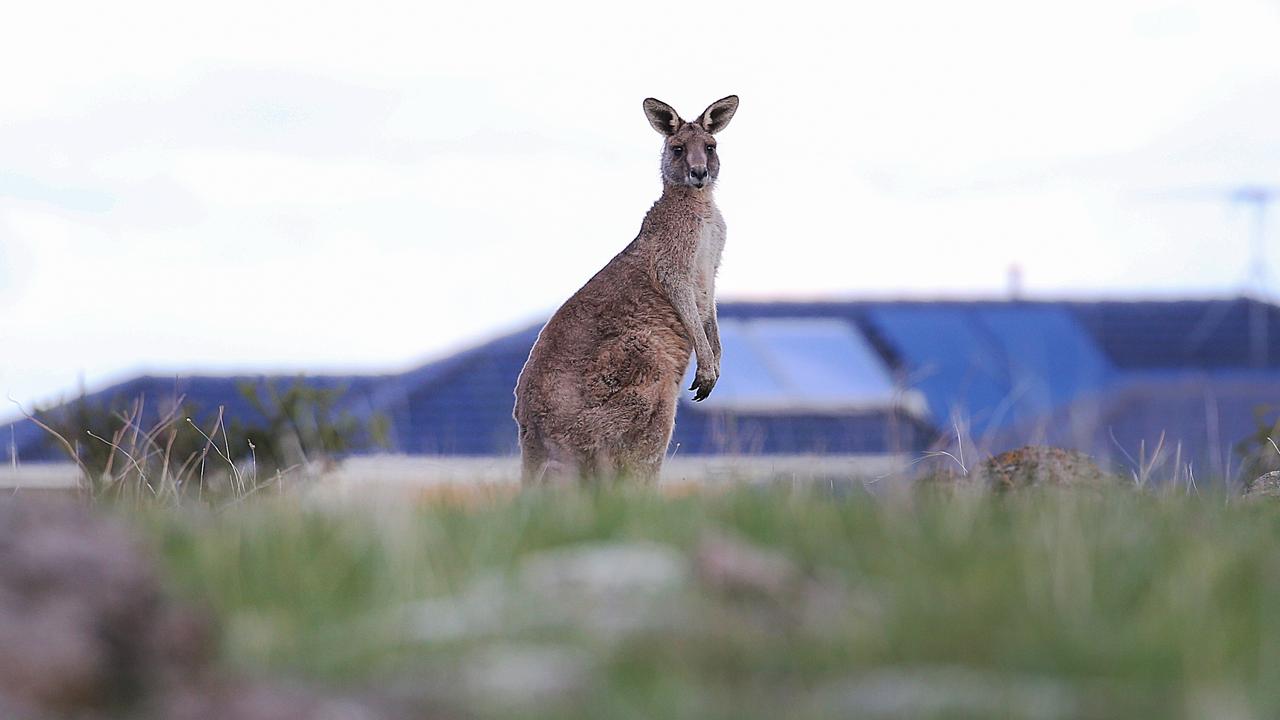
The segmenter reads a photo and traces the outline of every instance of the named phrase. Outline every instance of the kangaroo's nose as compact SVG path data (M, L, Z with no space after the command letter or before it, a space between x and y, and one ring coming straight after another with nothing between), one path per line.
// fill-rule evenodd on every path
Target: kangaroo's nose
M690 169L690 174L694 179L701 180L705 180L708 175L708 169L704 166L696 166L691 168Z

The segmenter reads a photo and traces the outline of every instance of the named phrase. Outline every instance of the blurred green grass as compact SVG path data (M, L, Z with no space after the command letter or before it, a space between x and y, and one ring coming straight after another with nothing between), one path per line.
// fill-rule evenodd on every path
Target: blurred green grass
M158 508L133 519L154 541L175 591L213 609L220 619L227 664L251 672L272 671L340 687L405 686L443 695L487 718L1026 717L1280 717L1280 507L1223 496L1043 488L1001 495L934 488L880 497L859 493L837 498L798 489L742 489L674 497L638 491L546 491L484 497L478 502L408 502L395 506L323 508L296 496L269 497L217 513ZM681 572L645 605L634 587L584 600L646 615L637 627L617 633L574 622L576 586L533 592L520 581L534 562L560 562L570 550L603 547L662 550ZM700 570L709 537L733 538L729 546L778 558L793 573L788 590L722 586ZM632 570L622 563L609 571L625 579Z

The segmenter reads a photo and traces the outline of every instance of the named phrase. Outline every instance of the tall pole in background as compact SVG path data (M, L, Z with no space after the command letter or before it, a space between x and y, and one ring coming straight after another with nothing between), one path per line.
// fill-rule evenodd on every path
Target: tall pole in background
M1155 199L1184 201L1227 201L1229 208L1242 208L1251 216L1248 258L1241 289L1249 305L1247 323L1248 363L1255 368L1265 368L1269 361L1269 329L1268 320L1275 297L1272 290L1267 258L1267 218L1270 205L1280 197L1280 186L1242 184L1233 186L1174 188L1163 189L1146 197Z
M1268 206L1277 198L1275 189L1258 186L1242 186L1232 192L1231 197L1234 203L1252 208L1253 214L1250 257L1246 283L1246 289L1252 300L1249 319L1250 331L1250 352L1251 364L1257 368L1265 367L1268 361L1268 304L1270 300L1269 275L1267 264L1266 245L1267 240L1266 225Z

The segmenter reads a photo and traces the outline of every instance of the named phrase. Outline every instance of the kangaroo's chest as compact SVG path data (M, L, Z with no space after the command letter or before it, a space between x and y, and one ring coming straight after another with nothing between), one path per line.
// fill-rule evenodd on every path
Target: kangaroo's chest
M699 286L706 294L714 291L714 281L720 262L725 242L726 231L724 221L716 209L711 215L702 221L695 250L695 264Z

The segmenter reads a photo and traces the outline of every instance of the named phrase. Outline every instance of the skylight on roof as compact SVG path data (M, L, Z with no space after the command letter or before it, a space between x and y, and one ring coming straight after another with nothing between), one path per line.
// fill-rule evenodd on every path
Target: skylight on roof
M843 319L777 318L773 319L721 320L720 331L723 350L720 378L711 396L702 404L705 408L746 412L835 412L904 406L904 397L894 384L889 370L859 332ZM919 397L907 397L905 405L921 411ZM693 367L692 361L684 387L691 382Z

